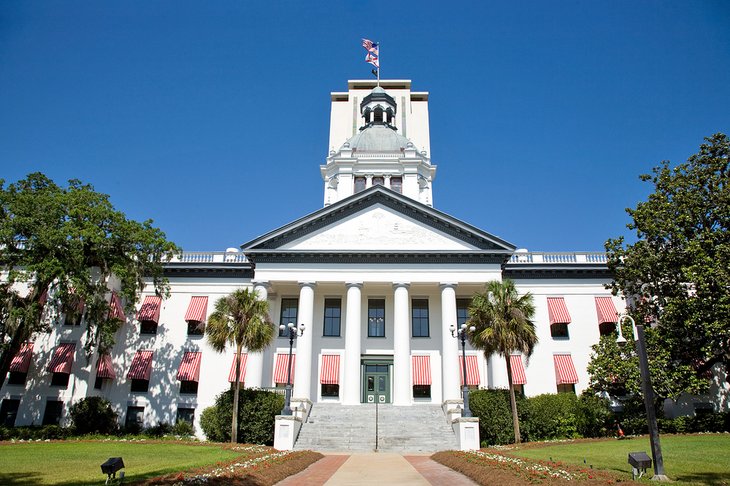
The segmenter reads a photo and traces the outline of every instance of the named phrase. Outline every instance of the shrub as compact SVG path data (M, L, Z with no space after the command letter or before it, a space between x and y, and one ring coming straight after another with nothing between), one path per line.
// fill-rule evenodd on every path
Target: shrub
M284 402L284 397L278 394L261 390L242 389L239 394L238 435L238 442L257 444L273 445L275 416L280 413ZM215 406L204 409L201 415L201 427L208 440L220 442L230 441L230 433L233 403L233 393L230 389L217 396Z
M194 427L190 423L183 420L178 420L172 428L172 434L179 436L191 436L195 435Z
M21 426L9 428L0 428L0 440L9 440L13 439L18 440L56 440L65 439L72 435L73 431L71 428L63 427L56 425L47 425L45 426Z
M578 434L583 437L603 437L616 435L617 430L615 423L615 417L609 406L608 400L600 398L591 393L584 393L579 399L576 414L576 424Z
M114 432L117 427L117 414L112 410L110 402L104 398L92 396L84 398L75 403L71 408L70 413L76 432L81 435L92 433L97 433L106 434Z
M532 440L544 440L576 437L578 435L577 422L578 399L573 393L562 393L560 394L543 394L528 399L528 406L530 410L530 428Z
M514 431L508 390L500 389L497 390L480 390L472 391L469 396L470 408L474 416L480 418L480 434L483 445L497 445L514 443ZM524 442L530 439L530 431L528 415L525 398L520 395L516 396L520 425L521 437Z
M158 438L172 433L173 429L172 425L165 422L159 422L158 424L147 428L143 430L143 434L150 437Z

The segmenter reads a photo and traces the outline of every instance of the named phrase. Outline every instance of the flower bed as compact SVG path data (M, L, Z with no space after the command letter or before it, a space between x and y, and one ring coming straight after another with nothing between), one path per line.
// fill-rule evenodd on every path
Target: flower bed
M454 451L440 452L433 455L432 459L457 471L469 477L480 485L492 485L507 484L519 486L537 484L612 484L620 482L624 484L637 484L630 481L623 481L605 472L591 469L581 468L556 462L533 461L508 455L501 450L485 450L465 452Z

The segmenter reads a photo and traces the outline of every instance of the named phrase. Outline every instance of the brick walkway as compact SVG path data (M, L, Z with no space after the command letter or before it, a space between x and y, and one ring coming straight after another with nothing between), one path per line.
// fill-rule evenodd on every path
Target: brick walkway
M380 453L370 453L366 454L338 455L328 455L305 470L278 483L277 486L335 486L378 485L397 484L401 486L427 486L431 485L472 486L476 484L464 476L432 460L427 456L402 456L398 454Z

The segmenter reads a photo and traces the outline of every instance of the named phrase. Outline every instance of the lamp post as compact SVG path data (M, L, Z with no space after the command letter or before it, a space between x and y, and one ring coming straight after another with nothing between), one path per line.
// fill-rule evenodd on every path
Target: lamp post
M625 344L626 340L623 336L621 326L622 320L628 320L631 324L635 335L639 360L643 394L647 417L654 472L653 480L668 481L668 477L665 475L657 422L654 407L654 397L649 370L643 324L637 324L633 318L627 314L619 315L617 325L618 337L616 342L620 345Z
M453 337L461 339L462 349L462 360L463 382L462 394L463 396L464 410L463 417L472 417L469 405L469 392L467 382L467 371L465 350L466 336L466 331L475 332L475 326L466 327L468 326L464 323L459 326L458 330L452 323L449 328Z
M282 323L279 327L282 332L288 330L290 345L287 366L287 381L285 389L285 403L280 415L292 415L291 405L290 407L292 390L291 381L291 366L292 350L294 339L298 336L302 336L305 329L305 325L300 323L298 327L293 323L289 322L286 326Z

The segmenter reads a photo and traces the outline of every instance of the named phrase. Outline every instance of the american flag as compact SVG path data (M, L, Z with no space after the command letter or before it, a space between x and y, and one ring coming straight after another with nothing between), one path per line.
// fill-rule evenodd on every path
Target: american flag
M365 61L371 64L377 68L379 69L379 60L377 56L378 55L374 55L369 52L366 56Z
M362 39L362 44L365 49L370 53L371 53L377 57L378 55L378 43L375 43L368 39Z

